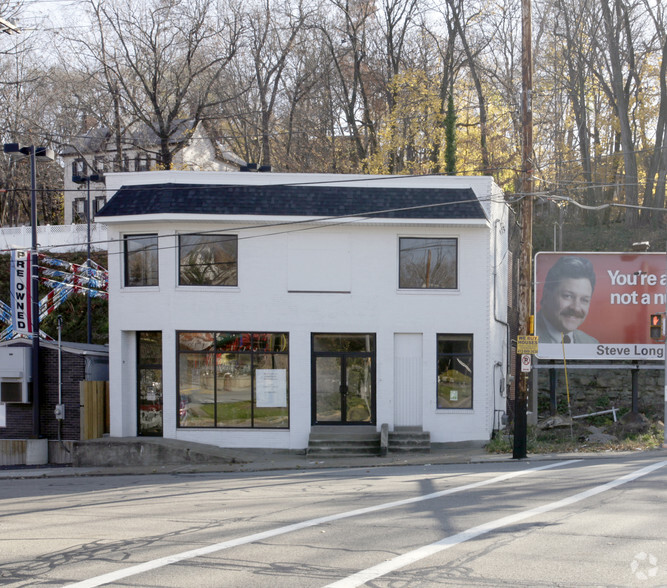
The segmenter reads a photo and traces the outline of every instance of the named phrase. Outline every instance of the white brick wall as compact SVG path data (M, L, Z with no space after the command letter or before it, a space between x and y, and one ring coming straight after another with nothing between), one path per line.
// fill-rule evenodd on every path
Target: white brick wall
M506 372L507 333L504 326L495 319L506 320L507 264L507 221L503 204L484 202L490 221L383 221L320 227L306 232L275 234L276 228L243 228L258 222L200 217L183 220L107 219L111 240L128 233L159 233L160 285L154 288L122 288L122 254L117 242L110 250L110 363L112 406L112 436L136 435L135 354L128 342L136 330L159 330L163 332L164 436L225 446L305 448L311 426L311 333L375 333L377 337L377 424L394 424L394 340L397 333L422 334L422 401L417 409L433 442L489 439L494 407L503 409L505 400L499 394L498 375ZM204 330L290 332L290 431L176 429L176 350L175 332L179 330ZM215 230L238 234L238 288L177 287L176 233ZM457 237L459 258L459 283L457 291L399 291L398 286L398 238L402 236ZM438 333L474 335L474 407L470 410L436 410L436 337ZM125 177L124 184L181 180L215 184L217 174L149 172ZM440 187L472 187L485 195L496 189L489 178L438 178ZM289 181L281 174L225 174L225 181L236 175L240 181ZM399 180L416 187L433 186L432 178ZM320 262L308 268L309 255L296 255L312 246L311 261L318 259L317 240L321 246ZM107 186L119 186L112 173ZM297 260L290 264L290 247ZM336 244L342 247L338 255L334 255Z

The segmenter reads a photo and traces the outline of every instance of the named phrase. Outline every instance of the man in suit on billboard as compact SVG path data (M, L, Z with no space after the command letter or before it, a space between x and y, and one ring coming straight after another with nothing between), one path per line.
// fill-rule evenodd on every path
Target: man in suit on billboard
M597 339L578 329L587 317L596 280L592 263L584 257L570 256L563 256L552 266L547 274L543 289L539 312L536 317L536 332L540 343L577 343L598 344Z

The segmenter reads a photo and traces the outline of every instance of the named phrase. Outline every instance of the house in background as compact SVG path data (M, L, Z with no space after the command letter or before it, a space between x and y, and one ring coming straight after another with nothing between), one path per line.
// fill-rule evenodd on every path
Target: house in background
M110 432L112 437L155 436L227 447L304 449L314 433L325 428L351 434L360 427L423 430L435 443L490 439L498 412L505 408L509 372L508 279L512 256L508 250L509 210L501 191L489 177L438 177L315 175L260 173L202 173L165 171L107 175L110 200L97 216L109 229Z
M112 131L105 127L95 128L63 150L61 154L65 165L64 186L65 193L64 210L64 221L66 225L76 222L86 222L87 183L74 183L73 176L101 176L111 171L134 172L144 172L158 169L160 164L159 153L159 140L153 131L145 126L136 131L127 133L123 138L122 160L118 169L116 144ZM181 170L206 171L236 171L246 163L223 142L212 139L201 122L195 125L193 120L183 120L170 142L174 145L184 142L183 147L174 155L173 168ZM106 191L103 181L90 181L91 210L93 218L106 202Z

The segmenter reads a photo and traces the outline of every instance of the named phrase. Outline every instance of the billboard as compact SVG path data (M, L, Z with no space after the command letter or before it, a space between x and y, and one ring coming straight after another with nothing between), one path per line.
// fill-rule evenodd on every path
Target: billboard
M663 253L549 253L537 253L535 258L534 293L535 333L539 338L537 355L538 359L595 360L664 360L665 344L650 338L650 314L665 313L665 294L667 285L666 266L667 256Z

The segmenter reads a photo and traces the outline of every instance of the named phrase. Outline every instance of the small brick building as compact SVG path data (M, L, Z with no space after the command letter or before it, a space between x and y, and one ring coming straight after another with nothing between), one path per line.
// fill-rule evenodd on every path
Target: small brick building
M80 410L80 382L87 380L108 380L108 351L106 346L63 342L59 348L57 343L41 341L39 358L40 418L40 437L50 439L77 440L81 439ZM33 403L8 402L0 403L0 439L26 439L34 437L33 416ZM65 407L65 417L61 423L55 418L55 409L59 399L59 353L62 353L61 365L62 403ZM0 344L2 348L12 348L21 347L31 349L30 341L20 340ZM0 369L0 380L4 376Z

